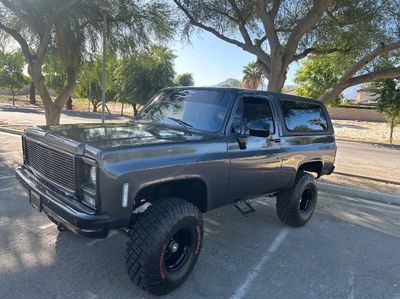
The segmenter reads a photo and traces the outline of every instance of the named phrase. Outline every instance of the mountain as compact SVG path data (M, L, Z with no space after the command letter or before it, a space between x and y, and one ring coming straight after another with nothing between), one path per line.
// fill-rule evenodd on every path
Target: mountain
M218 84L214 85L216 87L240 87L240 81L236 79L232 78L229 78L224 81Z

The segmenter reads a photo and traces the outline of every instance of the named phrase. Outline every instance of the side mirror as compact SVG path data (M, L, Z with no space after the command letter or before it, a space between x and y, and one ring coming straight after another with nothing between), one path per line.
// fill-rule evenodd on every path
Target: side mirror
M246 149L247 147L248 137L250 134L250 130L248 128L244 127L242 128L241 128L239 133L237 134L237 138L240 150L241 149Z

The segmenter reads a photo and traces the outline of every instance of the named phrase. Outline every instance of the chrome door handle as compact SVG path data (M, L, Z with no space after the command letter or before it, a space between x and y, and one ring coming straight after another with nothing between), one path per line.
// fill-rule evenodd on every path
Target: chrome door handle
M270 138L269 141L273 142L280 143L281 139L279 138Z

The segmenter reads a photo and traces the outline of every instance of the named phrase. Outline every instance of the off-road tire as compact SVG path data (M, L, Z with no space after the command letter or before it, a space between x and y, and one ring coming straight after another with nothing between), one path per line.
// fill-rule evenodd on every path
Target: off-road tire
M298 174L293 187L290 190L284 191L278 194L276 202L276 209L279 219L284 223L293 227L299 227L307 223L313 215L317 202L318 193L314 177L308 173L303 172Z
M127 249L126 262L128 274L134 284L146 291L155 295L164 295L172 291L184 282L191 272L199 256L202 244L203 236L203 224L202 215L198 208L192 204L179 198L165 198L155 202L143 213L138 216L131 225L129 233L130 239L127 244ZM187 249L187 254L183 253L185 259L181 261L183 264L171 270L171 259L167 260L167 258L175 253L169 249L178 234L182 234L183 238L188 245L181 246L178 250L182 250Z

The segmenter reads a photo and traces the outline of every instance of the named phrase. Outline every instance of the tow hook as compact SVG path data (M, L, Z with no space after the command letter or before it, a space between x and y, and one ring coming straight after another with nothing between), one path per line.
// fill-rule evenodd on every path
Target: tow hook
M61 232L66 232L68 230L65 226L60 223L58 223L57 226L58 231Z

